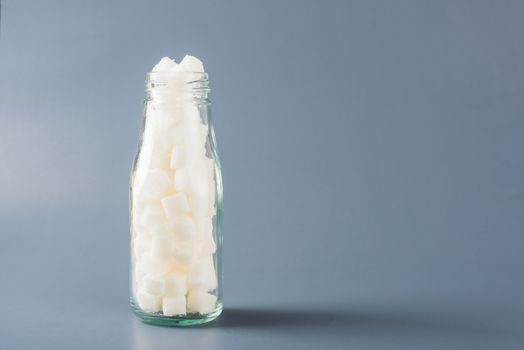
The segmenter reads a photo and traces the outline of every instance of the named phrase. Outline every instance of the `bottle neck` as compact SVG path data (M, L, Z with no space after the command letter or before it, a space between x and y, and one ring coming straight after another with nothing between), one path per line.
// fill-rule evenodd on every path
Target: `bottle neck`
M173 72L152 72L147 75L146 84L147 101L170 102L184 104L192 103L201 104L209 104L209 94L210 90L208 77L207 73Z

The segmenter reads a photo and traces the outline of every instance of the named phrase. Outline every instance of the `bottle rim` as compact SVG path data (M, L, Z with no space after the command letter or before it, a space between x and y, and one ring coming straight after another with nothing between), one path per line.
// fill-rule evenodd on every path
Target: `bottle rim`
M158 77L162 77L181 76L199 76L203 78L208 78L208 73L206 72L199 72L177 71L150 71L152 72L147 72L146 77L149 78L157 76Z
M160 71L158 72L148 72L146 76L145 89L151 99L153 98L152 93L156 92L161 94L174 96L177 94L176 98L186 98L189 96L198 100L207 101L210 90L208 77L208 73L204 72L182 72Z

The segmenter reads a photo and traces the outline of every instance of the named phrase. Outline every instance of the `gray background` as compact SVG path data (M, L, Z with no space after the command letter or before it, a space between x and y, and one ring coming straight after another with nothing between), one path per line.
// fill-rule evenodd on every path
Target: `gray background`
M271 348L332 349L522 349L524 345L523 231L524 227L524 3L520 1L182 1L2 1L0 43L0 349L266 349ZM128 309L128 177L138 138L145 73L165 54L180 60L186 52L202 58L210 74L215 127L225 182L225 313L218 322L204 328L172 329L143 325Z

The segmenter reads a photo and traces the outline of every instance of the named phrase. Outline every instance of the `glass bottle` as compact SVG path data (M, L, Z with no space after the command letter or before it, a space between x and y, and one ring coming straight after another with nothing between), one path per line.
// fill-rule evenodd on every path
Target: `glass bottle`
M130 185L131 281L131 308L138 317L148 323L177 326L193 325L208 322L219 316L222 310L222 265L221 258L222 236L222 181L213 128L211 124L208 75L204 73L172 72L152 72L147 75L145 107L137 153L132 168Z

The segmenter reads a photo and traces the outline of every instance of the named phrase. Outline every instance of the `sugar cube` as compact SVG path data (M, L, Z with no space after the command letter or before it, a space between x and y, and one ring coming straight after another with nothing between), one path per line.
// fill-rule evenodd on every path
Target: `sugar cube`
M147 119L140 153L140 157L138 161L137 172L135 176L139 179L145 178L146 173L142 172L155 168L164 169L166 165L169 166L169 153L171 144L169 139L162 130L162 127L157 124L159 123L153 120ZM166 159L167 155L167 164L165 163Z
M193 214L199 217L211 215L210 209L211 207L210 200L211 199L210 192L210 183L209 172L204 162L197 162L193 167L191 171L191 185L190 189L191 201L191 207Z
M156 258L163 259L167 259L171 256L174 238L173 235L166 234L168 235L157 235L152 238L151 247L151 254Z
M164 57L153 67L152 72L163 72L167 71L171 68L176 65L176 62L172 59L168 57Z
M167 218L174 218L188 213L190 209L186 194L181 192L170 196L165 197L161 200L164 211Z
M142 195L152 199L160 197L168 191L171 184L169 177L163 170L157 168L149 171L146 176L143 186L140 191Z
M165 282L163 278L158 277L147 274L142 280L142 282L143 290L151 295L160 296L164 293L165 286Z
M146 273L152 276L159 277L165 274L169 271L170 266L168 260L162 259L156 256L153 256L151 252L145 252L139 259L139 268Z
M190 313L195 313L206 314L211 312L215 310L217 298L215 295L209 293L197 291L191 291L188 293L187 304L187 311Z
M135 264L133 269L134 273L133 274L133 278L136 286L137 285L142 284L142 281L146 274L137 264Z
M202 61L195 57L190 55L186 55L180 62L180 66L182 66L186 72L191 72L200 73L204 72L204 69Z
M185 274L180 272L172 272L167 274L165 278L165 295L172 296L185 295L187 291L187 278Z
M154 200L148 200L141 203L133 203L136 215L138 216L138 224L147 229L150 225L152 223L159 220L161 221L165 220L164 215L163 209L160 201Z
M168 297L164 297L162 302L163 306L163 313L165 316L186 315L186 299L184 295L180 295L178 296Z
M143 254L145 252L150 250L152 242L151 237L148 233L142 232L144 233L136 234L135 235L133 239L133 251L135 255L135 256L139 256Z
M159 297L146 292L142 290L139 290L136 295L138 304L141 309L147 312L159 312L162 308L162 299Z
M195 253L195 244L191 241L187 241L185 242L178 242L174 244L173 253L173 258L176 264L187 268L193 261Z
M179 241L189 240L195 237L196 231L196 227L193 221L189 216L186 215L184 216L174 218L172 224L175 236Z
M213 254L216 250L216 244L214 239L213 226L212 218L208 217L206 218L202 218L197 221L198 231L199 231L198 242L199 242L198 255L204 257L202 256Z
M208 257L204 258L198 261L192 265L189 271L188 276L188 288L192 290L207 291L213 290L217 288L217 280L216 273L214 267L214 263L211 255Z
M170 165L171 169L181 169L185 167L188 167L199 159L202 155L200 150L191 147L181 146L175 146L171 154Z
M191 179L190 172L188 168L180 168L182 169L177 169L174 180L174 187L176 191L185 192L190 192L191 190Z

